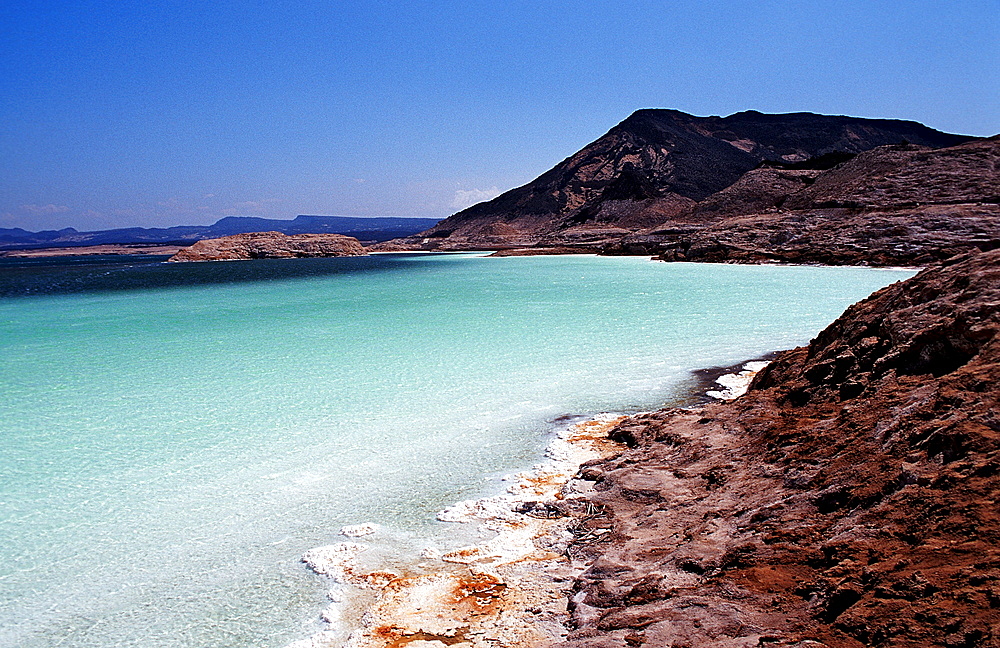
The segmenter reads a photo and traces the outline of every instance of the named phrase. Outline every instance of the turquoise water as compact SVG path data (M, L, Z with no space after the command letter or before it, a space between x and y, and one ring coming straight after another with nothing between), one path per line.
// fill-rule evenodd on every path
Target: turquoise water
M298 561L303 550L337 541L340 525L368 522L383 525L377 541L408 548L448 543L454 527L434 521L434 513L455 501L499 489L497 476L537 462L552 421L561 415L648 409L677 396L695 368L732 363L806 342L854 301L912 272L842 268L664 264L640 258L542 257L491 259L466 254L262 261L228 264L135 264L0 267L0 359L0 647L99 646L280 646L316 631L326 585Z

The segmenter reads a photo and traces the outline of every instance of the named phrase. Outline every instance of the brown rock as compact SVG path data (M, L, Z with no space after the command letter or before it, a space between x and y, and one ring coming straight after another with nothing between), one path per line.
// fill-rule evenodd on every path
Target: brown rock
M665 225L647 234L626 237L621 248L640 247L666 260L745 262L778 261L782 262L866 265L925 265L965 252L1000 248L1000 136L943 149L934 150L910 145L887 146L863 153L832 169L819 173L809 185L780 197L780 188L794 189L794 184L766 183L763 175L793 172L762 168L749 173L734 185L699 203L698 209L714 209L725 217L698 227L673 231ZM761 204L774 203L776 208L760 211Z
M668 409L621 422L616 433L635 446L619 456L586 466L596 481L586 509L602 514L581 519L568 555L592 565L577 579L568 647L656 645L797 646L996 646L1000 641L1000 350L1000 254L1000 250L962 256L886 288L849 309L808 346L780 354L740 400L691 410Z
M994 137L937 150L910 145L884 146L860 154L851 160L819 175L811 185L789 196L782 206L790 210L830 207L877 209L898 209L930 204L965 204L981 202L1000 203L1000 138Z
M777 168L760 168L749 171L735 183L699 202L695 208L696 220L703 221L752 213L759 213L774 209L783 204L789 196L798 192L811 185L823 171L817 170L788 170Z
M337 257L342 256L362 256L367 253L356 238L335 234L303 234L290 236L277 232L259 232L202 240L178 252L168 260L172 262L199 261L239 260L263 258Z

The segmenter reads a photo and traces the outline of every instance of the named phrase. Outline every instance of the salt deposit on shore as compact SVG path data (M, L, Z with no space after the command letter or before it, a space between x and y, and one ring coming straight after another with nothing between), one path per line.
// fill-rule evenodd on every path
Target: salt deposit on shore
M569 527L573 518L563 515L577 497L590 489L592 483L572 479L582 463L618 452L622 447L607 438L608 432L625 417L605 415L564 427L547 448L546 461L530 470L504 479L510 482L504 495L460 502L437 514L440 521L479 525L482 533L493 536L480 543L450 550L428 547L422 555L434 565L425 574L401 575L386 571L366 571L358 567L358 557L366 548L361 543L345 542L310 550L302 558L314 571L342 584L378 589L378 595L345 645L349 648L383 648L409 645L429 648L447 645L465 648L514 647L558 638L565 634L566 595L574 577L584 566L573 564L564 552L572 536ZM324 648L338 646L338 633L325 631L292 644L287 648ZM337 621L337 602L322 614L325 620Z
M732 400L746 393L755 375L770 363L768 361L752 361L744 364L740 372L725 374L716 379L716 383L721 386L722 390L712 390L705 392L709 396L721 400Z
M355 542L343 542L310 550L302 558L315 572L340 584L378 591L346 645L338 632L321 631L286 648L383 648L416 647L509 648L558 639L565 634L567 592L576 576L586 565L573 563L565 552L571 538L573 501L592 487L590 482L573 479L583 463L619 452L623 446L608 439L608 432L626 416L604 415L564 427L546 449L546 460L530 470L503 478L509 484L504 494L459 502L437 514L439 521L478 525L481 535L492 536L482 542L450 550L427 546L420 556L433 565L423 573L408 574L360 568L358 558L368 547ZM716 381L723 389L705 392L711 397L727 401L745 394L754 376L769 363L763 360L745 363L739 372L722 375ZM320 616L331 625L339 621L343 600L342 590L332 590L331 604ZM360 524L341 528L341 536L360 537L376 533L376 525Z

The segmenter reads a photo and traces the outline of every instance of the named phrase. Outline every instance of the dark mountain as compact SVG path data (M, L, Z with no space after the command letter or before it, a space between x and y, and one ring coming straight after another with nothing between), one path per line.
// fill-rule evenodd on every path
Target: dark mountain
M438 220L415 218L367 218L328 216L300 215L292 220L284 220L249 217L226 217L208 226L181 226L166 228L129 228L84 232L70 228L37 232L29 232L20 228L8 229L0 228L0 249L20 249L46 247L69 247L111 244L188 244L199 240L253 232L274 231L289 235L302 234L345 234L366 242L382 241L411 235L435 224Z
M762 165L820 169L876 147L904 142L932 149L957 145L975 138L939 132L915 122L820 115L810 113L770 114L748 111L725 117L699 117L672 110L639 110L597 140L530 183L451 216L420 235L399 243L429 249L495 248L547 245L587 245L599 247L630 233L655 226L690 213L696 203L736 183L746 173Z

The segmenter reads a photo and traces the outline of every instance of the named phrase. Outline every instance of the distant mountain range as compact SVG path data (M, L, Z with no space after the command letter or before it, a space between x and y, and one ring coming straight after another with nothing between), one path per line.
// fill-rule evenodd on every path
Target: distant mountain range
M198 240L254 232L275 231L290 235L329 233L349 235L365 242L373 242L408 236L437 224L437 219L415 218L376 218L300 215L292 220L285 220L248 217L226 217L208 226L178 226L166 228L143 228L139 227L80 232L73 228L33 232L18 228L0 228L0 250L22 249L46 247L69 247L114 244L190 244Z
M383 249L461 250L466 249L574 249L616 254L652 254L679 260L768 260L858 263L872 251L874 263L923 262L919 247L932 244L935 259L970 246L989 248L1000 244L996 213L998 141L940 132L912 121L822 115L810 113L771 114L749 111L722 117L699 117L671 109L639 110L598 139L528 184L463 210L416 235L376 246ZM833 256L820 254L832 234L841 246ZM743 234L736 239L728 235L737 225ZM873 220L876 209L884 214Z

